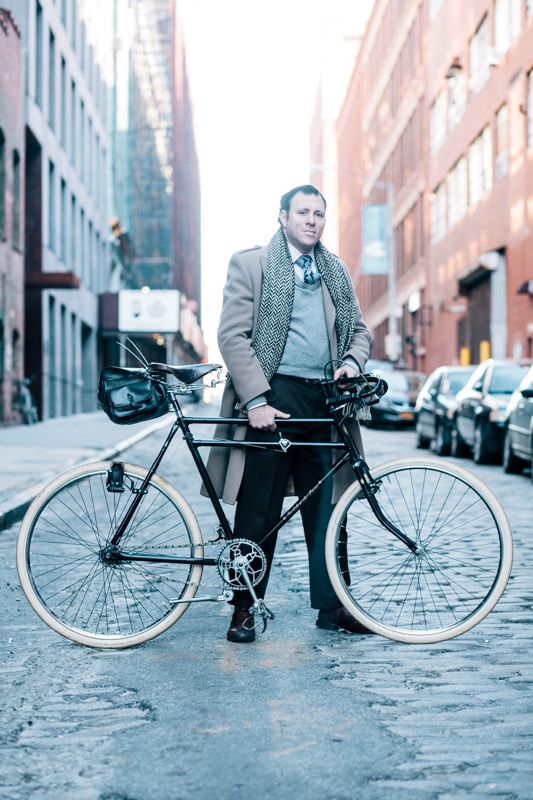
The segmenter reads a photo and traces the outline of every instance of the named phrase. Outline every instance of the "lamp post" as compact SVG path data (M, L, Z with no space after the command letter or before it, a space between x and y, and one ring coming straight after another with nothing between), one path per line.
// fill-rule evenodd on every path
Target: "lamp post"
M312 163L309 168L313 172L320 172L328 170L332 170L350 175L358 179L370 184L374 187L386 189L388 256L388 267L389 319L389 334L386 346L387 354L392 361L397 361L400 355L400 339L397 328L397 318L396 314L397 292L396 259L393 218L394 208L394 183L375 180L345 168Z

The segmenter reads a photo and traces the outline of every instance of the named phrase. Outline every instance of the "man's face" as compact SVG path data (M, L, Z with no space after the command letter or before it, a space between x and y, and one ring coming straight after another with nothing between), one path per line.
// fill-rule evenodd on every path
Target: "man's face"
M311 252L321 236L325 225L325 207L323 199L318 195L307 195L302 192L299 192L293 196L288 213L283 210L280 213L280 220L288 242L301 252L306 254Z

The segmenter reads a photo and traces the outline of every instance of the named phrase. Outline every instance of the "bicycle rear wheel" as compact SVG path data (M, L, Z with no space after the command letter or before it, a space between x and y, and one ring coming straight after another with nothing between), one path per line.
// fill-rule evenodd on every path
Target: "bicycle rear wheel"
M383 511L390 521L418 545L418 552L414 553L377 521L357 482L348 488L335 507L328 527L326 550L328 573L340 601L353 616L374 632L397 641L412 643L429 643L447 640L465 632L481 621L492 609L504 591L512 567L512 537L508 522L500 503L484 483L461 467L432 459L414 458L390 462L372 470L372 476L382 482L376 497Z
M106 478L111 462L101 462L72 469L49 484L33 502L23 520L17 544L17 566L22 587L31 605L45 623L62 635L81 644L102 648L124 648L142 643L160 634L178 620L188 607L187 602L175 603L176 599L188 601L194 597L202 574L202 566L141 562L107 562L103 553L147 473L143 467L125 464L124 493L109 493L106 488ZM160 476L154 475L120 543L124 550L152 555L203 556L202 537L195 515L180 493Z

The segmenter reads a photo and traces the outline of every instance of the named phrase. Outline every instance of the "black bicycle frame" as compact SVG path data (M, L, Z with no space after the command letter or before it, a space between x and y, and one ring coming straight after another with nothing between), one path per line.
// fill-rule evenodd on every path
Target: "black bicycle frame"
M184 416L175 395L171 394L170 399L176 415L176 419L159 453L150 468L140 487L135 489L135 497L121 520L108 548L114 560L161 563L217 565L217 558L147 555L118 550L120 541L139 506L151 480L177 432L181 432L195 463L219 521L220 538L230 541L234 538L230 524L224 512L198 448L205 447L229 446L242 448L257 447L281 450L288 449L286 444L278 442L263 442L209 439L195 439L189 426L193 424L211 424L248 425L247 418L234 418L190 417ZM417 545L394 525L384 514L375 496L381 483L373 479L368 467L346 426L346 420L341 409L332 408L328 419L306 419L276 420L276 425L293 424L334 424L341 442L289 442L289 447L325 447L345 450L344 454L320 480L279 519L278 523L260 540L259 545L275 533L291 519L326 480L333 476L345 464L350 463L361 486L364 496L381 525L401 541L412 551L416 551Z

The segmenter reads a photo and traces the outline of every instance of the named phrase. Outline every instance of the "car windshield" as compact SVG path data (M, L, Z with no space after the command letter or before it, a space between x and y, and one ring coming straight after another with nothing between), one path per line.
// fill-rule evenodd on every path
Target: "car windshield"
M465 371L463 372L455 372L449 373L443 378L440 390L440 393L446 395L456 395L465 385L471 374L470 372Z
M385 380L388 385L390 390L407 392L409 389L409 384L407 376L402 372L398 371L375 369L374 373Z
M490 384L489 394L512 394L515 390L522 379L526 371L526 367L516 366L509 367L496 367L493 372Z

